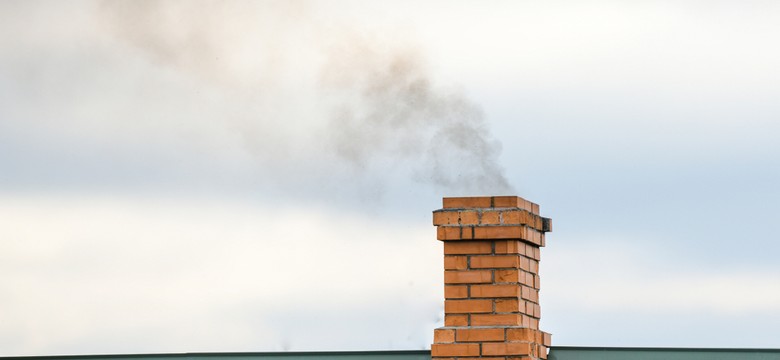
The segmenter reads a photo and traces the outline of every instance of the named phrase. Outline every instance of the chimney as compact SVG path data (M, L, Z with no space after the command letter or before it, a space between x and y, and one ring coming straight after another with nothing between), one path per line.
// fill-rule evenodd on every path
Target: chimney
M538 205L516 196L497 196L493 197L463 197L443 199L443 208L433 212L433 223L437 228L437 239L444 242L445 326L434 330L434 343L431 348L433 359L542 359L546 359L551 335L539 330L540 309L538 297L540 285L539 271L540 249L545 243L544 233L551 231L551 219L540 217Z

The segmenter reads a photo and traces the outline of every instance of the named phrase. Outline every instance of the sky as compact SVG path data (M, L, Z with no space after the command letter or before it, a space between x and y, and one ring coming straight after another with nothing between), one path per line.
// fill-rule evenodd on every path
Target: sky
M517 195L537 203L554 226L542 251L541 329L553 333L553 345L780 348L780 246L775 225L780 216L780 47L780 5L772 1L327 1L168 1L0 1L0 356L127 353L429 349L434 328L443 325L442 250L430 218L444 196Z

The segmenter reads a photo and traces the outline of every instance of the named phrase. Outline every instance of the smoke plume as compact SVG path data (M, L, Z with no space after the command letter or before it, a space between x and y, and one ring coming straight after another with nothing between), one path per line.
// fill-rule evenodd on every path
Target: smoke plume
M322 24L304 3L271 2L272 6L258 12L253 2L210 2L186 3L149 1L101 2L104 23L116 38L141 51L152 61L203 80L204 84L232 91L236 89L257 96L246 100L270 105L265 107L247 106L256 113L248 118L220 120L242 132L240 139L263 166L268 165L268 158L279 156L267 145L269 141L302 148L290 151L310 162L326 162L326 154L345 164L352 174L369 175L377 171L399 173L413 181L431 185L450 194L508 193L512 190L498 161L502 145L491 135L482 110L459 91L436 84L429 74L420 51L407 40L387 39L371 36L348 25L336 30ZM291 100L273 92L286 86L279 83L302 84L293 96L314 96L318 101L297 100L296 104L317 102L326 108L309 111L318 123L324 143L291 138L305 136L299 131L279 131L272 122L296 111L278 108L290 105ZM374 176L372 186L381 188L383 176ZM284 176L285 171L268 171L265 176Z
M440 88L431 80L423 63L422 57L416 49L398 47L383 51L381 46L371 44L364 40L352 38L348 43L330 50L323 76L327 90L342 92L343 101L329 120L328 131L333 150L343 159L358 169L367 169L372 161L387 157L397 166L411 168L414 179L447 191L465 194L512 192L498 160L502 145L491 136L481 108L457 91Z

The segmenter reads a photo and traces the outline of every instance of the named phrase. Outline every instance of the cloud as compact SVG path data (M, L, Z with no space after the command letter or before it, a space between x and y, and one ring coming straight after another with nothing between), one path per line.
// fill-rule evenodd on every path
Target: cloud
M2 196L0 216L16 226L0 228L0 268L5 275L0 283L0 307L4 308L2 329L17 329L24 337L0 331L8 346L3 347L4 355L112 352L247 351L294 349L358 349L421 348L430 343L430 328L439 321L441 291L440 264L429 259L438 258L439 248L430 228L399 227L391 222L348 213L330 214L312 207L268 206L220 200L107 196ZM355 329L366 329L368 320L382 331L364 332L359 342L352 342ZM331 327L331 346L318 335L323 325Z

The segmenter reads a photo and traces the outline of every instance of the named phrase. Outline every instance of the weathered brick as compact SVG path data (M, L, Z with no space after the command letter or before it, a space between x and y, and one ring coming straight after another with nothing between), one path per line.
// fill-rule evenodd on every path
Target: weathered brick
M493 305L491 300L446 300L444 305L446 314L462 313L489 313L493 311Z
M471 316L471 326L520 326L522 323L522 315L518 314L475 314Z
M482 345L482 355L531 355L530 351L531 351L529 343L486 343Z
M490 242L484 241L449 241L444 243L444 255L454 255L477 254L488 254L492 253L492 247Z
M513 255L497 255L493 256L474 256L470 258L470 268L474 269L487 268L515 268L519 267L519 256Z
M455 338L457 342L472 342L495 341L505 341L504 328L488 328L486 329L472 328L470 329L457 329Z
M525 255L525 245L519 240L499 240L495 242L495 254L514 254Z
M445 326L468 326L469 324L469 320L468 315L454 314L445 314Z
M475 225L479 224L479 213L476 211L460 211L459 213L460 217L459 220L459 224L466 225Z
M525 200L519 197L515 196L494 196L493 199L493 207L517 207Z
M535 289L527 286L521 286L521 297L524 299L534 302L534 303L538 303L538 290Z
M534 287L534 274L528 273L530 272L520 271L519 274L519 282L525 285L530 287Z
M467 260L467 256L444 256L444 266L445 270L462 270L468 268Z
M534 312L534 308L536 304L530 301L523 301L525 305L525 310L523 311L524 313L532 316Z
M527 328L512 328L506 330L506 337L507 341L532 342L539 342L539 338L541 334L538 330Z
M487 208L491 207L492 201L491 197L444 197L443 200L443 208Z
M474 228L473 239L526 239L527 228L522 226L485 226Z
M444 356L453 356L457 357L464 356L476 356L480 355L480 348L479 344L433 344L431 347L431 356L437 357Z
M501 223L500 218L500 213L497 211L484 211L481 213L480 224L485 225L497 225Z
M494 271L495 275L495 283L516 283L520 282L521 278L521 274L524 273L515 269L499 269Z
M515 285L472 285L470 291L470 296L473 298L491 298L512 297L516 298L521 295L521 291L519 286Z
M530 261L532 260L526 257L522 256L520 257L519 258L519 268L525 271L530 271ZM446 242L445 244L445 251L446 249Z
M529 270L531 273L538 274L539 272L539 262L536 260L529 260Z
M453 343L455 340L455 331L450 329L434 329L434 343Z
M446 285L444 288L444 294L446 299L450 299L467 298L468 296L468 286L462 285Z
M442 225L437 228L437 239L443 241L450 240L468 240L473 239L473 227L469 226L460 226Z
M433 214L433 225L437 226L440 225L455 225L459 224L459 215L457 211L434 211Z
M495 299L495 311L498 313L508 313L510 312L515 313L522 312L525 308L524 303L521 310L521 304L520 300L516 299Z
M473 270L469 271L445 271L444 279L445 284L467 284L492 283L492 271L488 270Z
M539 260L535 258L535 254L534 249L536 246L531 244L525 243L524 244L525 248L526 256L532 259Z

